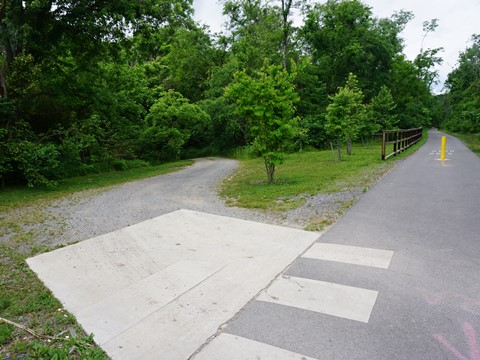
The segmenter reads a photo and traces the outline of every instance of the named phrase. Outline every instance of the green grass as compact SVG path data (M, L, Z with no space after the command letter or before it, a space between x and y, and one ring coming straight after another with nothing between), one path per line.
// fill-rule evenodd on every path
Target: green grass
M267 183L262 159L251 159L242 161L239 169L223 183L221 194L227 199L228 204L248 208L255 208L281 211L297 207L303 203L299 196L346 191L353 188L367 189L383 174L391 168L393 163L390 159L386 162L381 160L381 145L354 145L352 156L342 155L342 162L335 162L333 154L330 150L305 152L285 155L285 163L277 167L275 174L275 183L271 184ZM411 149L405 153L411 153Z
M468 134L452 133L450 134L458 138L464 142L470 149L478 155L480 156L480 133L474 134Z
M94 343L92 337L87 337L77 323L74 317L64 310L59 302L28 267L24 260L29 256L46 249L32 248L28 254L18 251L14 246L7 244L0 244L0 286L2 290L0 294L0 316L33 329L39 335L59 336L63 340L51 342L35 338L31 335L12 326L0 321L0 359L12 358L49 359L54 358L67 359L66 355L72 350L68 359L81 359L88 358L105 359L109 358Z
M354 144L353 155L348 156L342 152L342 162L336 162L331 150L319 151L308 151L286 155L284 163L277 167L275 176L276 180L272 185L267 183L262 159L246 159L240 156L241 164L239 169L222 184L221 195L225 198L228 205L241 207L262 209L273 212L279 213L296 208L304 204L308 196L345 192L353 194L359 191L365 191L393 167L396 161L410 155L427 141L428 135L425 131L422 140L402 153L385 161L381 161L381 145L377 143L364 146ZM346 200L333 206L332 212L319 213L306 221L305 230L320 231L335 222L354 202L354 197L347 196Z
M0 321L0 359L15 358L44 359L108 359L101 349L96 346L91 337L87 336L79 326L74 317L63 309L60 303L29 268L24 260L44 251L51 251L51 247L39 246L37 240L44 230L41 226L35 227L49 219L44 210L56 199L86 190L95 191L130 181L167 173L180 169L192 163L190 160L156 166L98 174L64 180L60 181L56 188L9 188L0 190L0 317L13 321L34 330L37 334L52 336L62 335L63 340L51 342L35 338L24 331Z

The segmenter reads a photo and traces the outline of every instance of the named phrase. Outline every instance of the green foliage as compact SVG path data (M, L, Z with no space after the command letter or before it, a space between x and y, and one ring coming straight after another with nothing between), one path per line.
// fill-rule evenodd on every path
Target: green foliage
M325 130L330 137L336 141L338 148L343 141L351 142L357 138L366 120L366 109L363 103L363 92L359 89L357 79L354 74L350 74L347 82L344 87L340 88L335 96L331 97L332 102L327 108ZM338 150L338 161L341 161L340 153Z
M163 67L162 76L163 80L162 84L165 89L172 89L180 93L191 101L195 102L201 100L206 87L206 82L210 68L214 65L215 50L212 46L210 37L201 29L193 28L195 29L181 29L177 31L172 41L168 46L168 52L160 61Z
M9 68L6 84L8 91L9 98L14 99L13 103L20 117L31 115L34 110L31 102L31 98L39 93L40 89L40 78L41 68L35 61L32 55L23 53L16 56L12 61Z
M450 131L466 133L476 133L480 132L480 36L475 34L472 38L472 45L459 55L458 67L449 74L447 84L449 91L445 99L444 112L446 120L441 125Z
M294 116L295 110L294 105L298 100L293 83L296 73L289 73L280 66L264 64L264 68L256 73L256 77L250 76L243 71L236 74L234 83L227 89L226 96L234 100L236 105L236 113L247 120L253 144L263 158L269 183L273 183L275 167L283 162L282 152L295 134L297 120Z
M45 185L50 186L54 185L55 173L59 165L59 152L55 145L50 143L43 144L35 141L28 124L22 122L18 122L15 128L0 129L0 148L2 155L0 159L0 182L4 183L9 179L12 174L17 178L17 181L22 182L30 187L37 185Z
M0 323L0 345L4 344L5 343L12 338L13 330L14 330L12 325Z
M372 97L386 81L391 67L391 63L395 53L401 49L398 35L402 27L393 20L387 19L378 20L372 14L372 10L359 0L330 0L323 4L317 4L309 9L302 32L314 60L318 67L320 80L326 84L328 94L332 96L347 79L350 72L357 75L362 88L365 89L367 100Z
M100 348L92 346L93 344L93 335L88 337L68 339L57 344L48 344L34 341L28 355L33 359L44 359L67 360L76 357L83 359L102 360L109 358Z
M231 51L238 60L242 67L250 75L262 68L264 59L268 59L273 63L280 64L282 60L281 52L282 44L282 24L281 17L277 9L272 7L267 1L261 0L226 0L224 3L223 13L228 16L227 28L229 31L229 37L224 40L231 45Z
M235 114L235 106L231 103L223 96L212 99L206 99L198 103L198 106L210 116L211 144L219 150L226 150L245 144L246 133L245 125Z
M389 87L393 98L397 106L398 122L398 127L404 129L420 127L429 127L431 119L430 112L430 107L432 100L432 96L428 85L418 75L418 70L414 63L406 59L404 55L399 55L395 57L392 66L392 71L390 75Z
M382 86L379 93L373 98L370 104L369 111L369 115L371 118L370 126L371 126L370 134L374 134L381 130L386 130L393 129L397 126L398 122L398 115L396 111L396 105L394 101L390 91L386 86Z
M170 90L163 93L157 101L152 106L145 120L147 126L141 136L141 149L146 157L159 160L166 159L175 159L179 157L181 149L185 146L196 147L204 146L208 140L206 135L210 120L208 114L197 105L191 103L179 93Z
M325 125L329 100L347 80L349 73L355 73L366 104L373 100L373 112L393 119L398 115L398 127L413 127L430 124L431 115L443 119L431 96L429 86L437 78L432 66L441 62L437 49L422 50L414 62L408 61L403 55L403 42L399 35L413 15L402 10L389 18L376 18L370 8L359 0L330 0L322 4L310 4L305 1L228 0L223 2L227 31L216 35L192 20L192 0L160 0L100 2L75 2L64 0L55 3L43 1L0 2L0 132L2 156L0 160L0 184L52 185L60 178L125 168L132 160L163 160L198 154L219 154L250 143L257 137L259 148L276 147L255 135L255 126L244 116L238 116L238 105L225 97L225 89L234 82L234 74L240 71L257 80L266 60L289 71L291 65L297 76L289 80L295 84L295 113L288 116L299 119L294 131L273 130L278 139L291 132L282 150L294 151L309 146L326 148L330 136ZM463 93L452 88L452 127L472 131L478 127L476 87ZM363 137L375 131L379 126L373 114L370 121L360 124L356 132ZM297 29L292 20L292 8L304 10L305 23ZM266 157L267 170L281 162L281 156L272 153ZM383 86L388 86L397 110L391 110L389 96L381 98ZM424 36L435 30L437 21L425 23ZM455 84L462 83L464 75L455 77Z

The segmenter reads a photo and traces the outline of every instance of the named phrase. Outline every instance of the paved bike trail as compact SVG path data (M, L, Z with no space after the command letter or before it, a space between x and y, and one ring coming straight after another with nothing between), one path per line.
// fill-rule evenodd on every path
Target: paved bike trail
M326 233L265 290L251 302L196 354L195 359L295 359L435 359L480 360L480 159L455 137L447 136L447 161L438 160L442 133L431 130L427 143L414 154L403 161L368 192Z

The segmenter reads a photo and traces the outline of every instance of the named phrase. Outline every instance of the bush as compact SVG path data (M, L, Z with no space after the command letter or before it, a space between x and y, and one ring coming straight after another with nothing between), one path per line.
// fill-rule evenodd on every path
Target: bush
M117 171L122 171L127 169L127 164L125 160L115 160L113 164L113 168Z
M44 144L38 144L28 141L22 141L20 142L10 144L10 152L14 165L27 183L28 187L32 187L38 185L54 186L57 183L53 180L55 177L55 171L59 165L58 158L59 153L55 145L50 143Z

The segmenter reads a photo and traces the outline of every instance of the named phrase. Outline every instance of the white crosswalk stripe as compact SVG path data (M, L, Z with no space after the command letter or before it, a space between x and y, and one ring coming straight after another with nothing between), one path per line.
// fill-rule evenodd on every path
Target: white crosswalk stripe
M393 255L392 251L373 249L325 243L316 243L301 257L309 258L347 263L387 269L389 266Z
M222 333L208 344L200 353L193 357L194 360L267 360L316 360L316 359L263 343L237 336L226 333Z
M299 308L367 323L376 300L378 292L376 291L309 279L285 276L282 276L273 282L271 286L258 297L257 300L265 301Z

